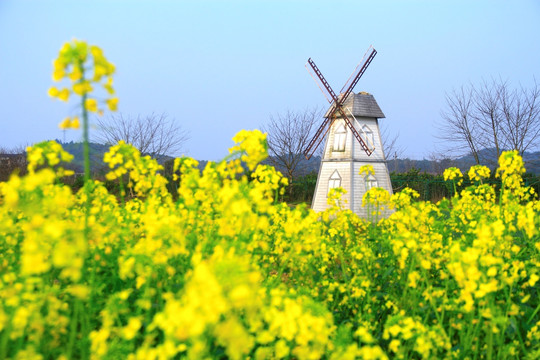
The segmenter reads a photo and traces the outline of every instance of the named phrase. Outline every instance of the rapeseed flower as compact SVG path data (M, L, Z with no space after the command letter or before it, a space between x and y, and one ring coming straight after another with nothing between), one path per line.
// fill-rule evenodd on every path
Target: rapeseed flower
M490 169L485 166L480 165L476 165L471 167L468 173L469 178L473 181L481 181L486 178L489 178L490 174Z
M75 116L75 117L72 118L70 117L65 118L59 125L59 128L62 129L79 129L80 127L80 125L79 118Z
M463 180L463 176L459 168L453 167L449 167L451 168L446 169L443 174L443 177L445 181L451 180L452 181L456 180L456 182L458 186L462 184Z
M367 164L362 166L361 166L359 170L359 174L362 175L368 176L369 175L374 175L375 173L373 166L369 164Z
M89 180L79 192L63 185L64 165L73 158L55 142L38 143L27 150L28 175L14 175L0 187L0 356L7 358L122 358L133 359L208 358L386 359L391 358L537 358L540 341L538 302L540 204L521 178L524 168L518 153L503 153L497 173L503 183L502 190L488 184L474 184L435 204L418 200L418 193L407 188L391 197L375 187L364 200L374 213L396 206L394 213L382 222L370 222L340 208L342 188L330 193L331 209L317 214L304 205L290 207L277 201L287 182L274 168L258 163L267 156L265 133L242 131L236 136L230 157L201 169L196 159L174 159L171 182L159 163L122 142L111 147L104 159L109 167L105 182ZM64 45L53 65L53 79L72 81L67 93L97 98L89 93L99 82L111 96L113 65L107 62L101 49L76 40ZM490 175L484 167L472 167L468 177L477 183ZM446 181L462 182L461 172L454 168L445 172ZM53 87L48 93L56 98L65 88ZM104 101L111 110L118 105L114 97Z
M97 101L96 99L88 98L87 100L86 98L84 105L85 109L91 112L97 112L98 110Z

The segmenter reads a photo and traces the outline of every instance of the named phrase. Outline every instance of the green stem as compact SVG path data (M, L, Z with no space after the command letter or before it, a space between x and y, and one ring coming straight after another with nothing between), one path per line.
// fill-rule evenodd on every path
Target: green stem
M6 328L3 329L3 333L1 338L0 341L0 358L4 359L7 358L9 348L8 343L9 345L9 338L12 328L12 322L8 320Z
M281 263L275 279L272 282L272 288L277 287L282 281L282 276L285 269L285 264Z
M71 319L69 332L68 349L67 358L72 360L73 356L73 352L75 347L75 343L77 335L77 329L79 314L79 300L74 298L73 309L71 316Z
M490 360L493 358L493 331L491 327L492 325L490 324L487 330L488 332L488 336L487 343L488 341L487 347L488 345L487 354L487 359Z
M536 315L540 310L540 304L539 304L534 311L530 317L527 321L527 322L531 322Z
M120 189L120 193L122 208L124 208L125 204L125 189L123 181L123 176L120 176L119 179Z
M86 184L90 179L90 171L89 148L89 139L88 130L89 126L88 121L88 112L85 106L86 101L88 97L86 92L82 94L81 103L82 112L83 128L83 146L84 168L84 179ZM82 62L78 62L78 67L83 72L79 83L85 83L84 65Z
M82 107L83 129L83 145L84 167L84 178L86 184L90 179L90 169L89 150L88 119L88 112L85 107L85 102L87 98L86 93L82 97Z
M345 282L345 283L349 283L350 280L348 274L347 268L345 265L345 260L343 254L342 248L341 247L337 247L340 264L341 269L342 273L342 276Z
M81 100L82 102L83 136L83 145L84 167L84 186L86 197L85 211L84 226L84 239L88 244L89 236L89 217L91 205L91 198L90 200L91 192L90 164L89 153L90 153L88 127L89 129L88 118L88 112L85 106L85 103L87 99L87 95L88 94L84 93ZM82 79L84 80L84 75Z
M474 354L474 359L477 359L480 352L479 349L479 336L478 332L482 323L479 319L476 324L474 324L467 330L467 334L464 338L466 344L466 349ZM476 318L475 313L471 313L468 317L468 323L472 323L472 320ZM473 345L476 347L472 350Z

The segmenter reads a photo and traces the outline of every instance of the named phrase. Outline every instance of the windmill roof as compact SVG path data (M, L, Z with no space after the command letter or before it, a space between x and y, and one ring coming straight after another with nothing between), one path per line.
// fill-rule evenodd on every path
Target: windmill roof
M384 114L378 105L375 99L371 94L364 92L360 92L356 94L351 93L345 102L344 107L349 108L355 117L366 117L381 118L385 118ZM330 110L324 115L327 117Z

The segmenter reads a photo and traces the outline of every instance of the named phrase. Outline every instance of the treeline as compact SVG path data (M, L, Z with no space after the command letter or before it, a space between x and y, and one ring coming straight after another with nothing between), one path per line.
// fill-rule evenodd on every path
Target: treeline
M420 200L436 202L442 199L451 197L453 193L453 188L452 184L444 180L442 175L438 174L433 174L416 168L412 168L405 172L391 172L390 176L394 193L399 192L407 187L416 190L420 195ZM313 172L312 173L297 177L288 187L279 200L291 204L295 204L304 202L310 204L313 198L315 191L317 179L317 173ZM94 173L94 178L103 182L110 193L120 195L120 186L117 180L111 181L105 179L106 168L99 171ZM168 189L174 197L177 195L178 183L172 179L172 161L168 161L164 165L163 175L168 179ZM534 188L537 194L540 194L540 175L528 172L523 175L525 185ZM82 174L75 174L74 176L64 177L63 182L71 187L75 191L79 190L84 183ZM500 186L500 179L496 177L493 171L491 177L484 180L485 183L494 184L497 190ZM463 189L473 184L469 179L465 171L463 184L457 190ZM131 196L128 187L126 197ZM127 176L124 182L128 182ZM1 181L7 180L7 177Z
M474 158L470 155L457 159L424 160L392 159L387 161L394 193L402 190L406 187L412 188L418 192L423 200L436 202L444 197L451 196L451 186L443 181L442 173L446 168L454 166L460 168L464 174L474 163ZM294 178L281 200L288 203L298 203L302 202L311 203L315 190L317 178L317 172L320 165L320 157L313 157L310 161L305 163L299 176ZM62 147L75 156L71 164L64 164L65 168L73 170L77 174L63 180L76 191L83 185L82 170L82 148L81 143L62 143ZM91 153L92 177L105 182L110 191L115 193L116 183L105 181L105 175L109 170L102 160L104 153L109 149L105 145L90 143ZM6 181L12 172L24 174L26 165L25 154L7 155L0 157L0 181ZM540 194L540 152L525 153L524 158L528 172L524 177L526 185L532 186ZM177 187L172 180L172 157L167 159L161 159L165 169L163 173L170 181L169 189L174 195ZM485 181L498 185L500 181L492 173L492 178ZM484 150L483 156L489 158L494 155L491 150ZM200 161L201 172L208 161ZM463 187L470 185L465 175Z
M394 193L401 191L407 187L419 192L420 200L436 202L444 198L450 198L453 194L453 186L450 182L444 181L443 176L429 173L416 168L413 168L406 172L391 172L390 176ZM291 196L288 191L281 200L291 203L295 203L304 202L311 203L316 187L317 174L313 173L298 178L293 182ZM540 176L527 172L523 177L525 185L534 188L537 194L540 194ZM500 189L500 179L492 172L491 177L484 180L484 183L494 184L496 189ZM463 184L458 187L458 191L474 184L464 171Z

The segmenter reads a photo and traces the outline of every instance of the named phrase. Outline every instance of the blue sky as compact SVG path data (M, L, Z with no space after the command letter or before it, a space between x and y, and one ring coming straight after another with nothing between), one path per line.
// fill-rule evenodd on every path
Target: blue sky
M66 116L73 114L75 104L55 101L47 97L47 90L52 84L52 62L63 43L74 38L83 39L102 48L108 59L116 65L115 86L120 101L119 112L131 115L165 113L190 132L190 139L185 145L185 153L198 159L220 160L232 144L231 138L238 130L259 128L272 114L328 105L304 66L308 58L312 57L334 89L339 91L371 43L377 49L378 54L354 90L372 92L387 118L382 120L392 133L399 134L399 142L408 157L425 158L437 147L436 126L445 105L445 93L464 85L495 77L527 86L540 77L540 1L275 1L50 1L0 0L0 146L10 147L64 136L57 125ZM80 140L80 131L69 131L65 140Z

